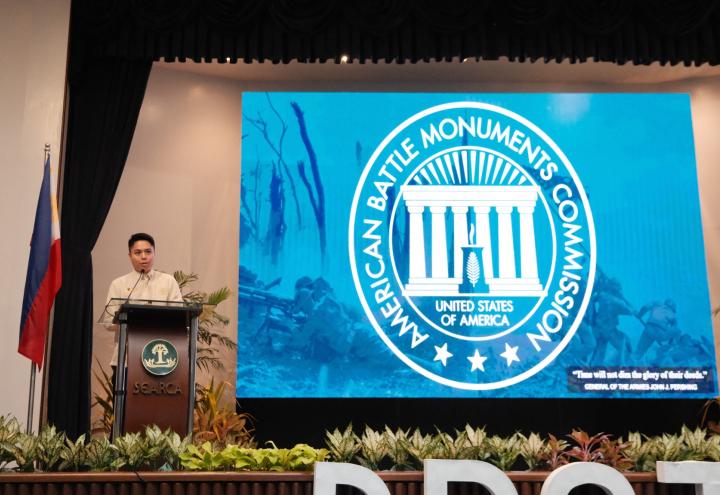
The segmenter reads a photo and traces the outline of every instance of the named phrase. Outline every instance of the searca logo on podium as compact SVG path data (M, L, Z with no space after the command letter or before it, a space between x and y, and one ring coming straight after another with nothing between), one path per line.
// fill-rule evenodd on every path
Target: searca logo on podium
M476 102L453 102L428 108L406 119L384 138L368 161L356 188L349 220L349 254L356 289L367 316L384 344L411 369L436 382L457 389L484 390L503 388L521 382L548 366L569 343L581 322L592 292L596 262L595 232L590 205L582 183L567 157L551 138L526 118L499 106Z

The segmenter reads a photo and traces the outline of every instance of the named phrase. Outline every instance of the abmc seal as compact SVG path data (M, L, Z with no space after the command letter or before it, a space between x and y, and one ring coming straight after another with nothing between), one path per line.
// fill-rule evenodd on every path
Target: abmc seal
M456 102L425 109L398 125L375 150L364 170L354 197L349 226L350 259L356 288L368 317L381 339L405 364L435 382L459 389L486 390L505 387L521 382L549 365L570 342L586 310L595 274L595 234L589 202L577 174L559 147L536 125L505 108L477 102Z

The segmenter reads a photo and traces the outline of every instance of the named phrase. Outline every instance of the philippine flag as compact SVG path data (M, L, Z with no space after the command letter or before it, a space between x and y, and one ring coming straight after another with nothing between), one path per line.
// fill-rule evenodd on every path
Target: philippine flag
M49 315L55 296L61 285L61 265L60 230L55 181L51 174L49 153L44 166L44 174L36 214L31 243L31 248L23 300L18 352L33 361L38 367L42 367Z

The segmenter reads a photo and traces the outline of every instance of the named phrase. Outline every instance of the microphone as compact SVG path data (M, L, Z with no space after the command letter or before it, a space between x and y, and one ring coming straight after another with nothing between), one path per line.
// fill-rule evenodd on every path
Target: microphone
M145 270L143 269L142 268L140 272L140 276L137 280L135 284L129 293L126 299L125 303L128 303L130 299L132 294L137 286L139 282L143 277L145 273Z

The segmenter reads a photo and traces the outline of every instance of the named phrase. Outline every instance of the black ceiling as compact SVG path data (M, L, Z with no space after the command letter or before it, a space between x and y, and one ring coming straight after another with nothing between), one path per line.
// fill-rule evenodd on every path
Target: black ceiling
M339 61L344 54L353 62L410 62L472 58L493 60L504 56L514 61L534 60L583 62L589 60L639 64L661 63L693 65L717 64L720 44L720 9L716 0L387 0L74 0L72 4L71 47L76 62L84 57L111 56L133 60L202 61L269 61L273 63Z

